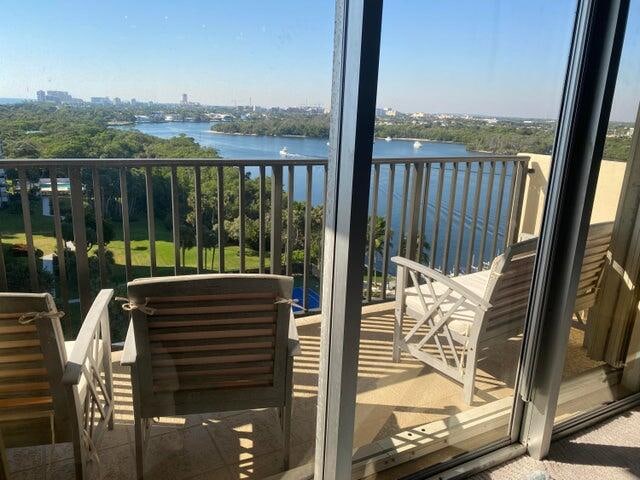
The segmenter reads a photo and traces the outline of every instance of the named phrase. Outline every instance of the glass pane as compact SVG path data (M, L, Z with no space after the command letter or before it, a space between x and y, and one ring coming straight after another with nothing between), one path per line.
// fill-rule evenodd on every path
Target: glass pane
M365 308L362 318L354 447L354 468L357 475L390 469L387 478L396 478L460 454L508 438L527 302L542 210L543 184L547 177L575 12L575 2L456 2L387 2L384 9L377 110L368 245L363 296L377 305ZM392 259L396 255L416 262Z
M640 2L632 1L619 71L595 196L570 333L556 420L558 422L640 391L640 370L638 362L640 347L640 324L637 314L638 296L632 290L638 281L640 272L636 254L639 226L635 217L640 201L635 187L640 166L640 109Z
M0 432L8 453L10 478L74 478L74 437L94 478L136 478L136 458L149 478L264 478L288 469L310 463L314 454L318 372L320 264L332 66L334 2L203 1L20 2L11 0L2 4L0 104L0 290L14 294L0 296ZM290 311L295 312L301 351L288 342ZM68 360L78 387L62 383L58 366ZM288 280L239 277L240 273L282 273ZM127 311L101 287L115 290L114 297L129 297ZM56 341L51 352L38 341L43 335ZM52 296L16 297L15 292L46 292ZM113 430L100 420L113 414ZM99 342L80 344L96 334ZM201 275L227 274L222 280ZM146 444L143 454L133 447ZM122 357L134 367L120 365Z

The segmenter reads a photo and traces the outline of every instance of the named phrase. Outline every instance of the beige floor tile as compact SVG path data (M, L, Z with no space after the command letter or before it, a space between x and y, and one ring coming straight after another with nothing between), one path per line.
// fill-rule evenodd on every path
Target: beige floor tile
M163 435L155 436L150 438L145 457L145 471L149 473L149 478L157 478L153 475L161 475L161 478L181 479L198 474L222 468L224 463L205 428L201 427L195 427L186 429L176 430Z
M267 409L258 411L247 411L237 415L223 418L218 421L206 424L208 429L215 443L218 447L227 465L234 464L266 453L273 452L282 448L282 437L276 409Z
M29 469L16 472L11 472L10 480L45 480L45 470L43 465L38 467Z
M7 457L9 469L11 471L18 471L32 468L43 465L45 460L45 446L34 446L36 447L12 448L7 449Z
M232 480L249 479L262 479L269 476L283 471L283 456L279 451L274 453L248 458L243 460L237 464L229 466L231 473Z

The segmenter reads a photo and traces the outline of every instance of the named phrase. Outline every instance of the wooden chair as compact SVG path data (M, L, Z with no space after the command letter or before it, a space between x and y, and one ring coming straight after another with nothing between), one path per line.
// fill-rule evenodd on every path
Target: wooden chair
M602 277L611 240L613 229L613 222L605 222L591 225L590 227L585 249L574 309L574 315L576 319L575 325L580 329L584 329L588 320L588 312L596 303L598 291Z
M478 354L482 351L521 334L523 330L536 251L537 236L509 246L503 254L495 258L490 269L470 274L448 277L437 271L402 257L395 257L391 259L398 267L398 286L396 290L393 360L399 362L403 350L451 378L463 384L463 399L469 405L473 399ZM575 312L588 310L594 303L611 236L612 223L591 225L589 232L576 299ZM414 319L416 323L404 334L404 314ZM410 279L412 286L407 288Z
M288 464L292 395L293 358L299 351L297 331L291 310L293 279L287 276L239 274L211 274L134 280L128 284L128 303L124 307L132 313L121 364L131 366L134 407L137 479L144 476L144 454L150 419L156 417L274 407L279 409L284 440L285 470Z
M0 444L7 448L34 446L57 442L73 442L76 479L88 478L87 471L88 462L97 454L97 448L105 430L113 428L113 396L108 306L113 290L102 290L96 298L82 325L75 341L65 343L59 319L62 314L58 312L50 294L0 293ZM8 478L8 467L4 450L0 478Z

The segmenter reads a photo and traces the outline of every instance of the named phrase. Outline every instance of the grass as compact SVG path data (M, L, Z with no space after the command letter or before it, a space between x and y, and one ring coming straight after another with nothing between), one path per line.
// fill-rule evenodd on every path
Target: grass
M130 222L130 236L131 262L136 272L146 271L145 277L149 272L150 259L148 233L146 220L136 220ZM35 248L42 250L45 255L56 251L56 242L52 217L43 216L39 208L32 208L31 217L31 223ZM172 239L172 233L160 220L156 219L156 263L160 271L166 267L174 268L174 247ZM9 244L26 244L22 215L4 210L0 210L0 232L3 242ZM121 265L124 269L125 263L125 248L120 225L114 225L114 239L105 247L113 253L116 266ZM238 271L240 266L239 246L229 245L224 248L225 271ZM245 249L245 269L250 270L259 269L259 257L252 249ZM207 253L207 264L204 268L217 272L219 251L215 249L209 249ZM190 248L185 251L185 261L183 267L195 269L197 265L197 248ZM268 255L265 259L265 267L269 265ZM95 245L89 253L97 252ZM147 267L142 270L134 267ZM182 265L182 251L180 261Z

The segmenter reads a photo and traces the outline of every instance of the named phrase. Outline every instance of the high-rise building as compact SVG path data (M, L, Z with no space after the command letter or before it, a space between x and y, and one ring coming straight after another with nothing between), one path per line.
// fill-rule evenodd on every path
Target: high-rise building
M135 105L137 104L137 100L134 98L132 98L130 102L132 104L130 105Z
M91 101L92 104L105 105L109 105L113 104L109 97L91 97L90 101Z
M183 93L181 103L184 105L188 104L188 95L185 93Z
M120 98L119 97L115 97L114 100L114 104L117 105L121 105L122 102Z
M73 98L68 92L64 91L56 91L48 90L44 98L46 102L47 101L58 103L72 102Z
M46 98L45 99L46 95L45 91L41 90L38 90L37 93L37 101L40 102L44 102Z

